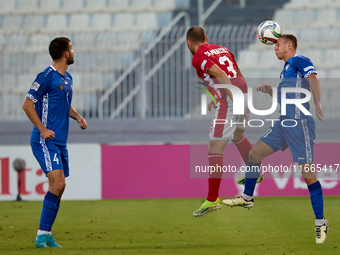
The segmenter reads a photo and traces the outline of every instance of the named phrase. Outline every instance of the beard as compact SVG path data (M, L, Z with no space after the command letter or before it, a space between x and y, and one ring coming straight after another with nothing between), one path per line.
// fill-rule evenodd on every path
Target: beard
M72 65L74 62L74 57L72 57L70 56L67 60L67 64L70 65Z

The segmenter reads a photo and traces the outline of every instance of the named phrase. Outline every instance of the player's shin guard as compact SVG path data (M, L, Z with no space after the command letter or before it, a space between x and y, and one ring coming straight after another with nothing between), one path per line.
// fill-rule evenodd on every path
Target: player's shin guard
M40 220L39 230L50 231L51 231L52 226L56 217L59 208L59 204L58 201L60 201L58 196L48 191L44 198L42 212Z
M245 182L243 196L244 199L248 200L252 199L257 180L260 175L261 166L261 162L256 164L249 161L245 175Z
M319 181L318 181L314 183L308 186L308 187L310 194L310 198L312 206L316 219L316 225L323 225L324 223L324 218L323 201L323 197L322 188Z
M210 172L209 175L209 181L208 179L209 189L207 199L208 201L213 202L218 198L220 184L223 172L222 170L223 164L223 154L213 153L208 153L209 165L211 170L214 169L214 172Z
M252 146L251 144L245 135L243 134L241 139L238 141L233 140L233 141L237 148L246 166L247 164L248 166L248 161L249 153L252 148Z

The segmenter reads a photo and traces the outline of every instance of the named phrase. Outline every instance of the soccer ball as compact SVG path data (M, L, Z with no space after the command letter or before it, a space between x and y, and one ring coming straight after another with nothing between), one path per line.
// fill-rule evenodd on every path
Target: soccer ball
M275 44L278 38L282 35L282 31L281 28L277 22L270 20L269 20L261 23L258 27L257 31L259 40L263 43L269 45Z

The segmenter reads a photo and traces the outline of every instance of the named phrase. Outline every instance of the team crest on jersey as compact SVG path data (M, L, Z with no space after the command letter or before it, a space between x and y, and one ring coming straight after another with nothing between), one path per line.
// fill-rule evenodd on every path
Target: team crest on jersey
M31 85L31 89L36 90L34 91L38 91L38 90L40 86L40 84L36 82L35 82Z
M59 84L59 88L62 92L64 88L64 86L62 84L60 86Z

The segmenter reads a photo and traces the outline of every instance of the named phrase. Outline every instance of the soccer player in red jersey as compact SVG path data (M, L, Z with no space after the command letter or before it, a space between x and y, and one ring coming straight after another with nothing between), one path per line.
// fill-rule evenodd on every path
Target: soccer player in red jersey
M217 45L209 44L204 29L198 26L194 26L189 29L186 36L187 46L193 55L192 64L195 68L198 76L212 93L217 92L218 96L218 102L215 106L212 100L208 105L208 110L211 111L211 107L215 108L215 116L210 130L208 154L209 166L218 166L223 167L223 151L229 140L233 141L239 151L244 162L247 166L248 160L248 154L252 147L249 141L243 134L246 125L230 125L231 121L241 123L245 120L246 116L237 116L233 115L233 97L229 89L213 89L215 83L224 84L231 84L237 86L247 97L247 85L241 71L236 62L233 54L227 48ZM221 179L223 172L216 172L209 174L208 184L209 188L207 199L198 210L193 213L193 217L201 216L221 208L222 202L218 196ZM228 121L214 121L218 119Z

